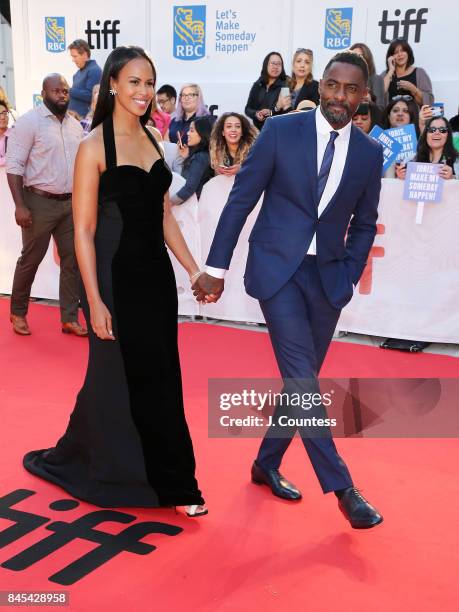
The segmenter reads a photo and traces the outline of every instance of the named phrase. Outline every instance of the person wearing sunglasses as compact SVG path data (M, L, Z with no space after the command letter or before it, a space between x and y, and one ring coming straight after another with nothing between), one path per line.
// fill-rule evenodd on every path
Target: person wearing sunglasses
M430 119L426 122L426 126L420 137L418 142L416 155L413 161L429 163L443 164L439 174L443 178L447 180L455 177L454 166L458 155L453 145L452 130L450 125L447 119L443 117L435 117ZM396 166L395 172L397 177L403 180L406 175L406 166Z
M262 129L265 123L266 119L272 115L280 95L282 88L288 88L287 77L285 72L283 59L280 53L274 51L267 54L263 61L260 77L253 83L245 108L245 114L251 119L258 130Z
M198 84L190 83L182 86L179 94L177 108L176 112L171 121L169 127L169 141L180 145L187 145L188 139L188 133L191 124L196 118L204 116L211 116L204 102L203 93Z
M287 79L289 91L289 95L282 95L285 93L282 89L274 110L273 114L281 114L297 109L298 105L304 100L310 100L317 106L319 102L318 81L314 80L312 72L313 58L313 54L312 50L303 48L298 48L293 56L292 63L292 77Z

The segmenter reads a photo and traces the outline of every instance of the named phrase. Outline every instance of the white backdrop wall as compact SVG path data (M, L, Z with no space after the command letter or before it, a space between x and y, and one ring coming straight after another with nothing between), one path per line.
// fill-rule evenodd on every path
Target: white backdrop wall
M334 53L360 41L365 42L373 49L378 71L383 70L388 41L396 35L406 35L414 50L417 65L426 69L433 81L437 101L445 101L447 117L456 114L459 100L459 66L456 42L459 11L457 0L437 0L432 4L387 0L383 5L369 0L347 1L343 7L323 0L308 2L301 0L208 0L190 0L184 4L171 0L138 0L134 3L123 0L66 0L11 0L16 98L18 110L23 112L32 106L33 94L40 93L42 77L48 72L59 71L70 80L75 69L65 48L76 38L86 38L94 48L93 57L102 65L114 44L138 44L150 51L158 68L158 84L171 83L177 87L186 82L195 81L202 84L207 104L218 104L220 113L226 110L243 110L251 83L258 77L263 57L271 50L278 50L283 54L288 72L292 53L298 47L312 48L315 54L314 75L320 76L326 63ZM196 59L179 59L177 45L185 46L175 31L174 18L185 21L188 13L190 20L187 35L193 39L189 47ZM59 18L53 40L57 43L57 50L48 50L45 29L45 17ZM64 29L59 27L65 17ZM240 39L228 41L228 36Z
M341 330L380 336L437 342L459 343L459 251L457 247L457 238L459 226L459 182L455 180L445 182L442 203L425 204L422 224L415 224L417 203L403 200L403 183L397 179L383 179L378 221L378 233L371 251L368 264L351 301L343 311L337 326ZM260 202L246 221L233 256L230 268L225 278L225 291L218 303L200 306L193 296L187 274L173 256L171 257L176 277L180 315L200 314L219 319L252 322L264 322L258 302L246 294L243 283L248 251L248 237L259 210ZM203 267L220 216L233 183L233 178L217 176L204 185L199 204L195 196L180 206L174 207L174 214L196 261ZM0 207L0 293L10 293L15 263L20 251L20 232L14 221L13 204L6 182L5 170L0 167L0 201L6 205ZM58 298L58 268L55 251L51 247L40 267L33 288L33 296ZM184 178L177 176L173 179L176 185Z

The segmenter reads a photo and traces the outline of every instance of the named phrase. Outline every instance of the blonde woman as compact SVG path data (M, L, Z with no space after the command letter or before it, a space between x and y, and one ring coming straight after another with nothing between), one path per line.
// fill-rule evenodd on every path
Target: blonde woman
M319 102L318 81L314 80L312 71L313 61L313 54L312 50L303 48L298 48L294 54L292 61L292 75L288 80L289 94L284 96L282 90L274 110L274 114L280 114L297 109L299 103L304 100L312 100L317 106Z
M8 110L9 116L9 124L11 127L11 125L17 118L17 113L14 108L13 108L3 87L0 86L0 102L4 103L4 104Z
M191 124L194 119L204 116L211 116L204 102L203 93L198 84L190 83L182 86L179 94L176 112L169 126L169 138L170 142L187 145L188 132Z
M231 176L235 175L239 170L258 134L258 130L252 126L246 117L238 113L226 112L215 122L210 141L210 150L211 166L216 174Z

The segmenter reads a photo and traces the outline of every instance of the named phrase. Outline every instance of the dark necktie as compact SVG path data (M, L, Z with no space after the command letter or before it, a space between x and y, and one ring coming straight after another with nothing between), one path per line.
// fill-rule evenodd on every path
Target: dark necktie
M330 131L330 138L327 144L324 154L320 170L318 176L318 198L317 202L319 204L327 182L330 170L332 163L335 150L335 141L339 134L339 133L335 131Z

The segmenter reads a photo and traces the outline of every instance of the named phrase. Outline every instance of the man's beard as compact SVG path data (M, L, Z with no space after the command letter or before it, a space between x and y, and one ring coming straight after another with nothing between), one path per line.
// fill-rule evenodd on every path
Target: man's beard
M328 121L332 125L339 125L344 127L351 119L352 115L351 116L350 110L347 106L343 104L343 110L339 112L331 110L330 106L333 104L329 103L324 105L322 109L323 113Z
M48 99L47 98L44 102L50 111L55 115L63 115L66 113L69 103L69 101L65 102L67 103L59 104L55 103Z

